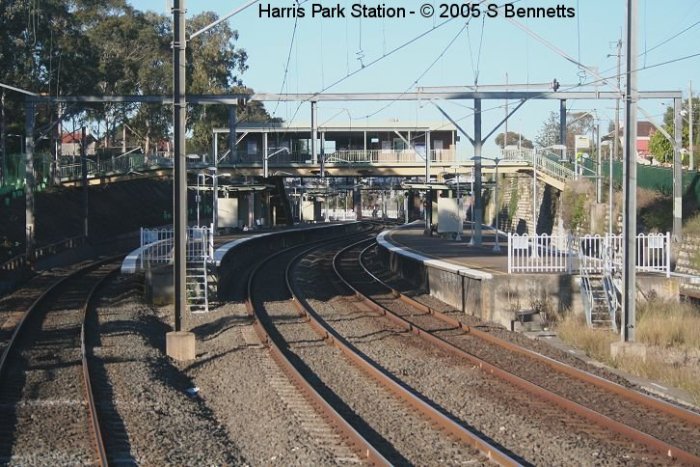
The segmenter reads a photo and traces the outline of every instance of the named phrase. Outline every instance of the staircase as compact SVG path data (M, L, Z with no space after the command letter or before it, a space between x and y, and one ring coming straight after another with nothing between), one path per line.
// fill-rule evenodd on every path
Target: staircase
M609 284L609 280L603 275L588 275L581 277L581 284L584 300L587 322L590 327L597 329L608 329L617 331L615 307L611 306L611 297Z
M619 288L613 275L613 268L610 247L606 245L592 251L592 257L585 254L583 248L579 248L580 277L581 291L588 326L595 329L604 329L617 331L616 317L620 307L620 295Z
M284 186L284 177L272 177L274 184L274 191L270 199L270 204L276 211L276 225L293 225L293 221L290 201Z
M208 276L206 260L201 261L188 261L186 269L186 286L187 308L192 313L204 313L208 312L209 299L208 294L208 287L207 282Z

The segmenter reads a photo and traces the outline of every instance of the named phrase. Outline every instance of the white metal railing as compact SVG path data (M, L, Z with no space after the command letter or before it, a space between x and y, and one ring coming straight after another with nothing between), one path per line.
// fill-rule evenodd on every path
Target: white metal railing
M520 149L509 149L502 151L502 156L503 160L518 162L525 162L534 165L535 169L542 173L552 177L563 182L574 178L576 173L550 156L555 155L546 149L540 150L522 148Z
M424 154L419 154L416 150L410 149L398 150L368 149L370 150L355 149L351 150L339 150L322 155L318 154L319 162L322 156L327 164L333 164L394 164L409 164L424 163ZM270 159L270 165L276 165L292 163L305 164L311 163L311 154L307 153L288 152L278 154ZM431 161L436 163L447 162L454 162L456 154L455 149L436 149L431 151ZM251 153L244 151L237 151L235 161L254 164L262 163L262 153L258 151Z
M161 264L171 264L174 260L174 232L172 228L159 228L149 229L141 228L140 235L142 251L140 258L141 268L143 269L146 265ZM197 262L202 260L209 261L213 261L213 238L210 227L187 227L186 261L191 262Z
M544 272L571 273L572 267L571 245L573 241L573 237L569 235L565 236L550 236L546 234L534 235L525 234L521 235L508 233L508 273L527 272Z
M574 258L578 259L578 271L585 270L586 273L611 275L615 271L621 271L623 264L623 235L587 235L576 238L572 236L526 235L508 234L508 273L527 272L572 272L574 268ZM671 244L670 233L637 234L636 263L637 271L642 272L662 273L670 277L671 267Z

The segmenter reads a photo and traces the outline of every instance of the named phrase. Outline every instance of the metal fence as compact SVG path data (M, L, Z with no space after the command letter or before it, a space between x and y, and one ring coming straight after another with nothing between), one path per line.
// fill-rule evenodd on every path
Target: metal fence
M597 236L584 236L580 238L578 244L581 253L580 260L586 262L585 267L592 273L602 274L615 270L621 270L623 266L623 235L611 235ZM646 272L663 273L670 277L671 242L670 233L652 233L650 234L638 234L636 241L636 254L635 263L638 272Z
M526 235L508 234L508 273L572 273L574 269L583 269L592 274L602 274L621 270L623 265L623 235L592 236L588 235L575 238L571 236ZM670 277L671 267L671 244L670 233L637 234L636 262L637 271L642 272L663 273Z
M82 236L75 236L34 249L32 257L32 261L35 261L41 258L51 256L67 250L77 248L85 244L86 238ZM18 271L26 267L28 263L26 254L21 254L11 258L0 265L0 271L11 272Z
M537 235L521 235L508 233L508 273L540 273L544 272L557 273L571 273L573 264L572 248L573 236L550 236L545 234Z
M141 269L148 265L163 264L172 264L174 260L174 230L171 228L159 228L151 229L141 228L140 233L140 241L142 249L142 253L140 257ZM210 227L187 227L186 261L190 262L213 261L213 238Z

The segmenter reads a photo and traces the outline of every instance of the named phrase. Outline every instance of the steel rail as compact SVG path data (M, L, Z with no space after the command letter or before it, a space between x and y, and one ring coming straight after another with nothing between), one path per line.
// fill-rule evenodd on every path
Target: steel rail
M503 466L515 466L522 465L519 461L497 447L471 432L455 421L441 412L409 390L368 357L363 354L346 339L325 322L297 292L291 272L292 268L305 256L318 247L312 247L299 254L289 262L285 273L288 290L292 295L292 299L300 313L308 319L311 327L328 343L336 347L353 363L361 370L411 406L432 422L460 441L475 448L489 459ZM363 240L359 244L369 241Z
M442 349L466 359L483 370L546 401L551 402L566 410L637 442L644 444L649 448L670 458L694 465L700 465L700 457L669 444L637 429L624 424L561 396L502 369L461 349L414 324L361 293L342 275L337 267L337 262L341 255L353 248L369 240L365 240L349 246L337 253L333 262L333 267L340 280L353 292L357 299L403 328L421 337ZM363 252L374 246L369 245ZM469 327L470 332L475 331Z
M120 272L120 266L116 266L95 284L93 285L83 306L82 311L81 336L81 358L84 386L88 403L89 416L94 445L98 459L98 464L103 467L107 467L109 464L103 436L99 420L98 412L91 381L90 370L87 353L85 324L91 303L97 290L103 286L109 278Z
M432 315L445 323L459 328L465 332L495 345L525 356L547 365L554 370L613 393L634 402L678 418L689 423L700 426L700 414L690 411L654 397L626 388L621 385L593 374L558 361L554 359L504 340L493 335L467 325L459 320L432 308L398 291L380 279L367 268L363 259L364 255L373 245L369 245L361 254L359 260L360 265L368 275L391 292L394 296L415 309Z
M52 284L27 308L20 321L15 328L11 337L0 358L0 379L3 375L10 355L14 349L16 341L23 330L26 322L38 306L43 303L50 294L71 279L90 272L123 256L123 255L112 257L104 259L91 263L72 272ZM84 362L85 352L83 336L85 311L89 301L96 289L109 275L104 278L100 279L90 292L82 310L83 316L83 324L81 324L81 349L83 364L83 373L84 387L88 401L88 415L90 420L90 430L93 435L93 443L98 455L98 461L101 466L107 466L106 456L99 424L95 425L97 421L96 416L96 407L91 387L89 384L89 375L86 379Z
M246 307L248 314L254 318L254 328L260 340L266 344L274 360L297 388L299 388L324 419L343 435L362 456L374 465L387 466L392 465L376 448L349 424L326 400L296 368L283 350L281 345L277 343L265 325L254 305L253 284L257 274L264 264L284 254L301 246L297 245L277 252L267 257L256 265L248 277ZM327 240L323 240L311 243L329 242Z

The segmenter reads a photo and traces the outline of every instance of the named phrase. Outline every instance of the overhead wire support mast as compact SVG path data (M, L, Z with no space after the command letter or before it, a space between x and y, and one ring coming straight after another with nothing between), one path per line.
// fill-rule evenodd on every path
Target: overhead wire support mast
M627 55L626 59L627 77L627 92L625 98L625 106L624 175L623 179L625 204L623 234L624 241L623 250L623 266L622 309L623 313L622 342L635 342L636 304L636 261L637 179L636 147L637 131L637 102L638 98L636 65L637 61L637 24L638 4L637 0L627 0Z

